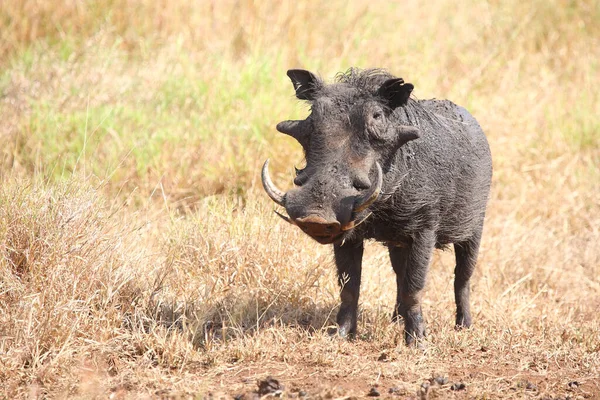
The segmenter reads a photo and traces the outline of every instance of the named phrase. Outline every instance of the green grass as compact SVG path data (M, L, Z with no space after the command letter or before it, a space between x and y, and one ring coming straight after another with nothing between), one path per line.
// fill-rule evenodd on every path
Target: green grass
M269 60L253 60L241 69L236 65L227 65L209 79L190 67L191 61L177 50L162 73L151 77L151 92L143 76L134 76L123 82L112 82L99 75L97 86L80 82L81 76L63 79L59 93L43 93L26 99L30 112L20 117L17 123L20 140L14 157L31 172L41 171L46 179L62 178L79 169L117 183L134 175L136 183L151 190L161 176L178 181L201 174L203 179L212 182L207 189L199 189L199 196L225 190L236 194L253 179L256 162L248 163L256 152L265 151L267 141L271 141L273 136L272 112L278 113L283 104L276 98L277 90L272 90L274 79L270 71L273 67ZM107 70L125 68L108 52L104 61ZM221 176L224 169L236 172L229 178L239 177L239 181L231 181L229 186L223 187ZM68 70L68 62L51 57L57 70ZM289 98L289 93L279 93L282 98ZM22 64L17 63L14 70L19 70Z
M451 97L466 106L488 126L493 141L496 130L512 130L511 120L522 119L515 128L527 131L524 143L545 146L556 140L576 150L593 149L597 144L593 115L598 96L592 91L598 61L583 52L593 45L595 9L588 4L557 7L541 4L504 5L491 13L488 6L478 5L452 19L426 18L429 11L408 5L383 8L360 5L317 15L302 6L294 15L297 20L306 15L322 32L315 36L294 21L268 21L267 15L259 17L259 23L228 32L224 26L238 26L236 21L253 7L219 21L215 10L202 16L210 26L221 23L225 37L200 28L208 36L194 36L190 24L201 15L177 4L164 19L181 23L181 31L171 37L173 26L164 24L152 34L150 22L131 13L131 24L119 19L128 14L114 3L78 10L68 7L63 11L69 16L59 23L58 11L45 5L35 24L48 31L36 41L18 43L7 59L13 72L20 71L47 86L54 80L32 66L52 65L61 82L58 87L27 99L33 112L21 117L22 154L14 154L29 171L43 171L51 177L62 177L85 159L85 169L103 177L113 174L115 182L130 178L129 168L145 188L145 196L165 173L174 181L185 181L190 168L204 171L210 182L198 195L208 194L225 189L235 191L252 180L245 165L259 163L250 157L241 162L238 153L266 156L279 153L299 159L300 152L286 139L275 139L274 125L281 119L305 115L304 108L294 103L284 69L300 65L328 76L352 66L384 66L417 84L417 97ZM560 67L556 63L556 52L580 54L591 62L587 65L570 61ZM217 182L221 170L240 171L230 186ZM582 93L558 90L559 82L578 82ZM552 124L545 133L539 129L538 114L544 113ZM443 16L455 8L450 2L439 2L436 12ZM399 23L386 15L399 15L419 20L419 24ZM202 153L211 151L224 154L215 169L215 161ZM486 121L489 114L506 116L505 121ZM187 170L172 174L172 164L183 164ZM155 8L140 2L140 14ZM291 41L291 46L278 48L271 44ZM113 171L124 163L126 172ZM269 24L283 28L269 31ZM86 79L87 72L94 74L94 79ZM563 107L570 103L581 107ZM511 17L516 11L522 18Z

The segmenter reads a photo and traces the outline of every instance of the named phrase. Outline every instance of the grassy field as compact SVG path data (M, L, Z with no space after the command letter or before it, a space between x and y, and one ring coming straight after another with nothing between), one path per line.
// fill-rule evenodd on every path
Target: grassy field
M326 2L138 0L1 0L0 11L0 398L154 398L255 397L259 382L270 375L285 386L282 397L342 398L366 396L373 387L383 396L398 398L557 399L600 398L600 45L600 1L539 0L399 2L334 0ZM480 256L472 287L473 329L454 332L453 251L436 252L424 299L429 334L425 351L403 346L402 327L390 323L396 284L384 246L371 242L365 251L359 335L352 343L327 335L334 322L339 297L331 251L278 219L260 184L259 167L270 156L273 178L281 188L292 187L293 165L303 164L301 146L273 129L277 121L307 115L307 106L296 101L285 70L296 67L312 70L329 79L352 66L385 68L415 85L415 98L449 98L475 114L488 136L494 159L494 179Z

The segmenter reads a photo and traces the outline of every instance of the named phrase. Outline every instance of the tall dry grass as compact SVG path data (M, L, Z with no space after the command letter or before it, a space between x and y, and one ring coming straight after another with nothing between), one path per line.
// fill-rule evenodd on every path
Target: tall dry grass
M255 389L254 381L271 373L286 384L286 397L301 389L316 397L362 396L376 383L384 394L393 386L398 396L521 398L595 397L600 394L600 280L600 130L599 119L600 2L596 1L418 2L292 2L76 1L6 0L0 3L0 179L0 398L102 398L175 397L240 394ZM384 67L416 85L415 96L447 98L467 107L480 121L489 138L494 158L494 181L479 264L473 283L474 328L465 332L453 332L452 253L435 253L424 305L430 333L427 352L403 347L400 327L388 323L394 298L394 278L384 249L375 243L367 246L358 340L349 344L326 335L336 311L338 293L329 248L319 246L275 218L258 182L258 167L267 156L273 159L275 177L282 188L291 180L293 163L302 163L300 146L273 131L276 122L308 112L294 100L285 69L302 66L328 77L351 66ZM424 389L420 384L435 375L447 375L449 384ZM466 391L450 391L453 382L465 382Z

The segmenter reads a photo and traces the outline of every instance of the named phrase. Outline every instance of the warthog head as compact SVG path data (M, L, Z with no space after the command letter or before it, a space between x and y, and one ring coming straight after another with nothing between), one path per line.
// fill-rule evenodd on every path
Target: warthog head
M338 78L337 83L325 84L308 70L289 70L287 74L293 83L298 99L310 101L311 113L305 120L291 120L280 122L276 129L295 138L304 148L306 167L298 171L294 183L296 187L286 192L277 188L270 179L267 159L262 170L262 180L264 188L273 201L285 208L289 217L279 214L285 220L299 227L307 234L322 244L339 242L356 227L370 216L369 207L380 198L384 184L384 173L382 169L401 145L420 136L416 127L400 125L394 115L394 110L405 105L414 86L379 70L374 70L368 79L352 70Z

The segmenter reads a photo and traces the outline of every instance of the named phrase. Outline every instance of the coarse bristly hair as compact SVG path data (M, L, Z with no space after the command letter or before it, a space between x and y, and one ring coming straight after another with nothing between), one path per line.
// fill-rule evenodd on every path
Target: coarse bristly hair
M350 85L362 91L368 92L372 94L375 94L382 84L387 80L397 78L386 70L381 68L377 68L363 69L352 67L345 72L341 72L336 75L335 80L338 83L342 83Z
M352 67L346 71L338 73L335 77L335 83L348 85L359 91L360 95L369 95L376 96L379 89L384 82L391 79L403 79L392 74L385 69L381 68L373 68L363 69ZM415 126L419 126L425 121L434 126L444 125L447 129L447 123L453 121L446 118L440 119L439 115L431 110L424 108L420 102L411 95L407 103L403 106L401 111L395 113L400 122ZM326 89L327 85L320 81L320 89Z

